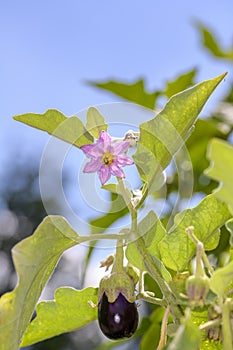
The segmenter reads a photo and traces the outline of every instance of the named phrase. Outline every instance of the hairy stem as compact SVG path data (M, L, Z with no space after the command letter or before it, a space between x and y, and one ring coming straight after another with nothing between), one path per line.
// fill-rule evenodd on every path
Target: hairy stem
M167 339L167 327L168 319L170 311L170 307L168 306L166 310L162 321L161 330L160 340L158 345L157 350L162 350L165 345L166 345Z
M112 269L112 273L115 272L119 272L124 270L123 265L124 255L123 246L123 242L121 239L117 241L117 245L116 250L114 261Z
M230 315L231 299L228 298L223 305L222 316L222 322L223 340L223 350L233 349L233 344L232 333Z
M135 235L136 241L135 239L135 244L143 259L146 268L148 272L152 277L158 284L164 297L164 299L169 306L176 322L179 322L179 319L183 316L180 307L176 304L176 299L171 289L167 283L163 278L160 271L154 263L152 257L147 251L143 238L138 236L137 217L137 210L132 206L131 201L128 207L131 214L131 232ZM123 183L122 179L118 178L118 180L123 198L125 198L127 194L127 199L126 206L129 202L128 199L128 195Z

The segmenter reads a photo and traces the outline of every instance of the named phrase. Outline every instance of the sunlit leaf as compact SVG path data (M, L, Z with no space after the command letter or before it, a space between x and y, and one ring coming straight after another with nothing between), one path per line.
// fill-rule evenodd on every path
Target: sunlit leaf
M233 188L232 184L233 164L233 146L226 142L222 140L217 139L213 139L210 143L207 155L208 158L211 162L210 166L205 172L207 176L219 182L220 182L220 186L215 190L214 195L221 200L228 204L231 211L233 214Z
M18 284L14 290L2 296L0 300L0 345L4 344L4 350L18 350L23 334L29 323L36 304L46 283L53 271L60 257L64 251L80 242L80 236L72 229L64 218L57 216L49 216L40 224L33 235L25 239L16 245L13 249L13 260L18 276Z
M219 44L219 40L217 40L215 36L211 33L211 31L201 24L197 24L197 28L198 28L202 36L202 41L203 45L210 53L216 57L217 57L233 61L233 48L232 48L228 50L224 50Z
M200 347L201 336L197 326L192 322L191 318L187 317L182 323L179 327L174 338L171 343L167 346L164 347L164 350L178 350L185 349L194 350L198 350Z
M196 73L196 69L192 69L194 70L189 71L178 76L175 80L167 82L165 90L163 92L164 95L169 98L175 94L176 94L188 88L193 85L194 85L194 80Z
M90 306L90 300L93 304L97 304L97 295L98 289L90 287L79 291L69 287L64 287L56 290L55 295L55 300L41 302L36 306L37 317L31 322L24 335L21 346L27 346L63 333L72 331L80 328L88 324L97 318L97 307Z
M138 104L151 109L154 109L156 100L160 93L156 91L151 93L145 91L144 80L139 80L134 83L130 84L124 82L110 81L101 83L99 82L89 82L90 85L103 89L123 98L129 101L131 101Z
M89 107L87 111L86 118L87 122L86 124L86 128L97 140L100 134L102 130L107 131L108 127L108 126L105 122L104 118L98 110L94 107Z
M211 193L216 183L207 178L203 173L208 165L208 160L206 156L207 148L208 144L213 137L227 138L228 134L230 130L227 132L221 129L221 125L217 123L212 119L198 119L195 125L194 131L190 137L187 141L186 145L191 159L193 171L194 185L193 192L203 192L207 194Z
M49 109L43 114L28 113L20 115L14 116L14 119L21 122L33 127L47 132L52 135L69 143L75 146L79 147L85 144L93 143L93 138L91 134L87 131L83 124L81 120L75 116L67 118L62 113L58 111L53 109Z
M204 330L200 332L201 338L201 342L199 350L222 350L222 343L221 341L219 342L208 339L206 332ZM195 309L197 310L192 310L191 315L191 319L194 325L199 326L209 321L208 314L208 310L206 309L200 310L202 309Z
M212 250L218 245L219 239L219 228L224 225L227 220L231 217L231 215L226 205L212 195L209 195L202 200L195 208L185 210L176 215L174 221L175 223L168 234L159 242L159 249L163 263L168 267L174 270L181 271L184 269L195 254L196 250L196 246L184 230L189 226L194 226L194 232L196 236L204 245L206 250Z
M171 276L169 272L162 263L159 259L160 256L158 248L158 244L164 236L166 232L160 221L154 212L150 211L145 217L138 225L138 235L143 238L147 251L152 257L154 263L160 272L166 282L171 282ZM126 252L126 256L130 263L132 263L134 266L143 271L147 271L147 270L144 264L144 260L142 256L139 252L135 243L136 242L130 242L127 246Z
M143 181L147 182L149 190L161 172L169 164L173 155L177 152L187 139L198 116L207 100L217 86L225 76L225 73L224 75L203 82L193 87L171 97L165 106L163 110L152 119L140 125L140 136L136 152L133 158Z
M211 277L210 282L210 288L211 288L213 292L222 297L224 296L224 293L229 284L232 282L233 276L233 261L230 262L230 263L223 267L216 270Z

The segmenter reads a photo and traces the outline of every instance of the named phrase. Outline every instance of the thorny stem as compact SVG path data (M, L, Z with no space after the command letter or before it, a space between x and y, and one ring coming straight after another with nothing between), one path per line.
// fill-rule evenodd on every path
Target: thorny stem
M133 207L131 202L129 201L128 194L126 190L123 182L121 178L118 178L119 185L120 187L120 191L124 199L128 200L125 202L130 212L132 221L131 224L131 231L136 237L135 243L144 261L144 264L148 272L152 277L158 284L163 294L164 299L169 306L176 322L179 322L179 319L183 316L180 307L176 303L176 299L171 289L162 276L160 270L156 267L150 254L148 254L143 238L137 236L138 229L137 226L137 210Z

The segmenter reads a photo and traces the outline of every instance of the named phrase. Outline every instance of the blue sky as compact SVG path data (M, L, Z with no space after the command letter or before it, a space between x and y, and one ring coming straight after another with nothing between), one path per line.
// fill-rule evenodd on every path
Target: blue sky
M165 81L173 79L179 74L195 67L199 68L197 82L218 75L227 70L229 73L225 83L220 86L211 98L212 103L223 95L232 76L231 66L226 62L217 61L201 48L200 39L193 22L198 20L214 30L223 46L231 46L233 35L232 17L233 5L232 0L215 1L211 0L181 1L148 0L144 1L120 0L83 1L71 0L42 0L38 1L20 0L9 0L0 4L0 111L1 118L0 139L0 161L3 165L20 158L25 153L29 159L40 157L49 138L48 134L32 129L11 119L13 115L29 112L43 113L49 108L58 109L68 116L93 105L118 101L116 97L85 85L85 81L92 80L101 81L112 79L132 82L141 77L145 77L147 90L163 88ZM76 175L76 169L74 169L73 179Z
M15 155L27 154L31 158L41 156L49 135L11 120L13 115L29 112L43 113L49 108L56 108L68 116L92 105L118 101L116 97L85 85L85 81L92 80L101 81L112 79L132 82L141 77L145 78L148 90L163 88L166 80L173 79L179 74L195 67L199 68L198 81L205 80L220 74L225 71L230 71L227 80L211 98L212 102L223 94L229 81L233 79L230 64L214 60L209 54L201 49L200 38L194 26L194 21L198 20L214 30L223 45L228 46L232 43L233 33L232 17L233 9L233 0L218 1L214 0L177 1L155 0L136 1L130 0L101 0L97 1L59 0L9 0L0 2L0 113L1 117L0 140L0 172L6 162L14 162Z
M144 1L120 0L81 1L73 0L42 0L38 1L20 0L11 0L0 3L0 113L1 117L0 140L0 161L5 160L10 161L15 149L20 153L40 156L48 139L48 135L11 120L13 115L29 112L43 113L49 108L55 108L69 116L91 105L117 101L116 97L85 85L86 80L101 80L116 79L131 82L143 76L146 81L146 87L150 90L162 88L166 80L174 79L178 74L198 66L199 71L197 80L200 81L218 75L227 70L229 73L225 84L222 84L211 98L212 102L217 100L224 92L232 78L231 66L227 63L218 61L201 49L200 38L193 23L197 19L215 31L223 46L228 46L232 43L233 33L232 19L233 5L232 0L215 1L211 0L181 1L148 0Z
M165 80L171 79L181 72L197 66L200 67L199 80L206 79L222 72L225 66L210 58L208 54L200 50L200 39L192 22L198 19L214 29L223 43L230 46L233 35L232 17L233 9L232 0L215 1L211 0L181 1L148 0L144 1L102 0L98 1L56 0L31 1L27 0L15 1L9 0L0 4L0 67L1 117L4 121L14 115L29 111L42 112L51 107L57 108L69 116L90 105L116 100L116 98L93 89L84 84L84 80L104 80L110 78L132 81L139 77L145 77L149 89L162 87Z

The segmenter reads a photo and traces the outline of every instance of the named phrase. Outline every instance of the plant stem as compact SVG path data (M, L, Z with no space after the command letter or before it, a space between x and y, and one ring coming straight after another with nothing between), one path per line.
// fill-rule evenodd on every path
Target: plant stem
M117 244L115 256L113 265L112 269L112 273L117 272L121 272L125 269L123 267L124 255L123 246L123 242L120 238L117 242Z
M166 282L161 275L161 273L157 268L153 261L152 257L148 253L146 249L145 244L142 238L138 238L135 242L136 245L144 261L145 266L148 272L157 283L159 286L166 302L170 306L171 310L176 322L180 319L183 315L179 306L177 305L175 296L169 286Z
M200 241L198 239L195 235L194 232L194 227L192 226L188 226L185 231L195 244L198 246L199 243L203 245L204 244ZM205 265L211 274L214 272L214 271L210 264L207 256L205 252L204 248L203 246L202 253L202 258Z
M233 348L233 344L232 333L230 315L231 299L228 298L223 305L222 314L222 322L223 340L223 350L228 350Z
M118 178L118 180L121 192L124 199L127 195L127 200L126 205L130 204L128 207L131 214L131 231L136 237L135 244L143 259L146 268L148 272L152 277L158 284L164 297L164 299L170 307L172 313L176 322L179 322L179 320L183 315L180 308L176 303L176 299L170 287L163 278L159 269L155 265L151 256L147 251L143 238L138 236L137 217L137 210L133 207L131 203L128 199L128 195L123 182L121 178Z
M145 293L139 293L137 296L137 300L143 300L152 304L158 305L162 307L166 307L167 305L166 301L163 299L156 298L151 296L146 293L148 292L143 292Z
M200 325L199 328L200 331L207 330L211 328L214 328L220 326L221 322L221 319L213 319L215 320L211 320L206 322L205 323Z
M162 321L161 330L160 340L158 345L157 350L162 350L165 345L166 345L167 339L167 324L170 311L170 307L168 306L166 310Z
M90 241L105 240L119 240L128 239L128 234L92 234L94 235L82 236L77 236L77 243L82 243Z

